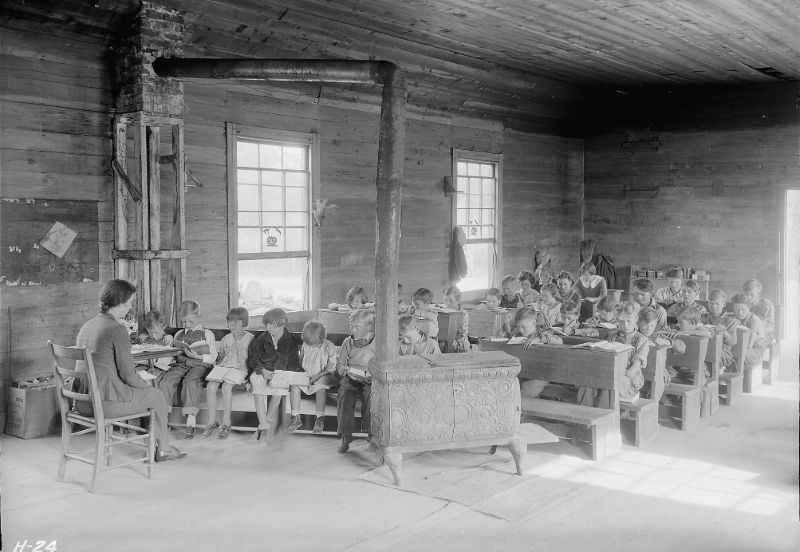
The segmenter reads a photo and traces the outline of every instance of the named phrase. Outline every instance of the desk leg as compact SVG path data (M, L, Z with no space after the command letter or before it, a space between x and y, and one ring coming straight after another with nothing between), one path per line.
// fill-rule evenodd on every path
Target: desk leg
M401 484L400 472L402 465L402 453L389 453L383 455L384 462L388 465L393 477L395 485L400 486Z
M517 475L523 476L522 465L527 452L527 441L518 437L515 437L510 440L509 448L516 465Z

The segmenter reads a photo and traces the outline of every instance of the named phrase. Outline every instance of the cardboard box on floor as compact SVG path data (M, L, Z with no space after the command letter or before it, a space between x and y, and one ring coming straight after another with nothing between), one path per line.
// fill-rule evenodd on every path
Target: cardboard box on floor
M8 408L5 431L6 434L26 439L39 437L57 432L60 426L60 414L57 401L56 386L52 376L47 376L21 381L14 381L9 389Z

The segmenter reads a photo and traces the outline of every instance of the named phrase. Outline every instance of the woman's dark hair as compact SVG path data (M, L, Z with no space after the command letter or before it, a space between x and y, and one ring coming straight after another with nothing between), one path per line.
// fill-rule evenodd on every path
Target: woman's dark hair
M100 309L102 313L106 313L110 309L126 302L136 293L136 287L128 281L119 279L114 279L109 282L104 289L101 295L100 302Z

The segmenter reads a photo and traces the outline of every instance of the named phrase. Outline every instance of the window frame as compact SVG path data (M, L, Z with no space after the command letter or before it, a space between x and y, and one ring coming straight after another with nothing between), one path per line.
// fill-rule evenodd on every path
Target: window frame
M302 252L270 252L238 254L238 217L237 140L302 145L308 147L309 179L309 273L304 302L304 309L314 308L321 301L321 267L320 232L313 215L314 201L319 198L320 182L320 143L318 131L298 132L249 126L226 121L226 181L228 206L227 211L227 230L228 252L227 258L228 278L228 309L238 305L238 261L249 260L306 257Z
M494 208L494 232L495 256L494 269L489 275L489 287L497 287L498 282L502 279L503 255L503 217L502 213L503 173L503 154L476 151L456 148L451 149L451 175L452 189L451 212L451 233L457 226L458 192L458 177L457 166L458 162L492 163L496 165L496 182ZM478 240L467 240L477 243L488 243L491 239L487 238Z

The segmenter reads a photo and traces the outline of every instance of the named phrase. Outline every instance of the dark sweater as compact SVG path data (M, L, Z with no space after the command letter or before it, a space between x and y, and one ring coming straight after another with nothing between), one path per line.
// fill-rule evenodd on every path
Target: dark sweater
M299 354L302 343L300 339L284 329L284 332L278 341L276 350L272 337L269 332L265 332L252 340L248 348L247 367L249 375L254 372L259 374L264 370L272 371L277 370L302 371Z

